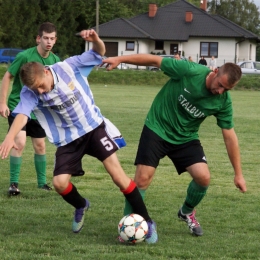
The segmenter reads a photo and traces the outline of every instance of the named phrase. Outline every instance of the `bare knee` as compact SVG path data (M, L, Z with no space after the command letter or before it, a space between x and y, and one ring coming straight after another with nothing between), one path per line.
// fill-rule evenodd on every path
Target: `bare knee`
M187 167L187 169L191 176L194 180L195 182L201 186L205 186L203 187L209 186L210 182L210 173L207 164L202 163L198 163L191 166Z
M56 191L56 192L61 193L65 190L66 190L69 184L69 179L67 178L60 177L63 175L58 175L53 178L53 185ZM68 174L66 177L69 176Z
M24 150L26 142L26 138L16 138L15 141L16 145L18 149L17 148L17 152L22 153L23 149Z
M45 138L32 138L32 141L35 153L38 154L45 154Z
M155 172L155 168L151 167L152 166L138 165L136 171L134 180L138 188L143 189L147 189L152 181Z

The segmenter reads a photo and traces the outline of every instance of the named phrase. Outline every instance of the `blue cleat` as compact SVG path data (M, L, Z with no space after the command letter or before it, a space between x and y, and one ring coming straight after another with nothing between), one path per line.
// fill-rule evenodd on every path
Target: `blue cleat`
M90 205L89 201L86 198L86 206L82 208L78 209L75 210L73 222L72 227L73 232L75 233L79 233L81 230L83 226L84 222L84 217L85 211L87 211Z
M154 221L150 220L151 221L147 221L148 227L148 231L145 241L149 244L157 243L158 241L158 236L156 228L156 223Z

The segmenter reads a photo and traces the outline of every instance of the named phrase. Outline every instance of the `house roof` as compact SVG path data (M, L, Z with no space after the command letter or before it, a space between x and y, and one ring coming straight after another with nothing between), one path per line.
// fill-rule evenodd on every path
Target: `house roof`
M220 16L215 15L211 15L205 11L183 0L180 0L162 7L158 8L155 17L149 17L149 12L138 15L129 19L119 18L103 24L99 24L99 36L103 38L132 38L161 40L182 41L188 41L190 37L210 37L233 38L242 38L253 39L260 42L260 38L256 35L250 32L230 21ZM193 18L191 22L186 22L185 17L187 12L192 12Z

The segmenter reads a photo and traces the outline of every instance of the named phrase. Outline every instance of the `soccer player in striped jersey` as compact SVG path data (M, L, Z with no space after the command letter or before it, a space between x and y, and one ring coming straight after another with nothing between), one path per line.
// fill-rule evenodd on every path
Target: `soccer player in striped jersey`
M118 129L107 119L102 115L100 110L96 105L90 88L88 83L87 76L93 67L102 63L101 56L105 54L105 45L94 30L84 30L80 32L81 37L85 40L93 43L93 48L80 55L71 57L67 59L63 62L59 62L51 66L44 66L37 62L30 62L22 66L20 76L24 86L21 93L21 100L13 112L16 117L5 139L0 147L0 155L3 159L6 158L11 148L16 146L14 140L16 135L27 121L33 111L39 122L44 129L50 142L57 146L54 170L53 184L56 190L62 197L65 201L75 207L72 229L74 233L80 232L83 226L84 220L84 213L89 207L89 201L80 195L76 188L71 181L71 176L80 176L84 174L81 160L85 154L91 155L101 161L114 182L119 188L133 208L133 212L143 216L148 223L149 229L146 239L146 243L156 243L158 239L155 222L149 216L145 205L135 183L124 172L119 162L115 152L122 147L125 146L125 142Z

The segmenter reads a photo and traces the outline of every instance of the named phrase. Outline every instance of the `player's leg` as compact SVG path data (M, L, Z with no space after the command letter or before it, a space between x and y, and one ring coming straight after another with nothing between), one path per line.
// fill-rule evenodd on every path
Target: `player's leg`
M191 232L192 233L198 236L202 236L203 232L201 227L195 216L195 208L202 200L205 196L210 182L210 173L206 161L205 155L200 143L198 140L196 140L179 146L179 152L175 151L178 154L175 158L175 165L178 172L180 174L185 171L189 172L192 178L192 180L188 186L186 198L181 208L178 213L178 217L186 222Z
M53 182L53 185L56 191L64 200L75 208L75 210L72 225L72 229L74 233L80 232L83 226L84 222L84 215L85 211L89 208L89 201L80 195L77 189L71 181L71 176L82 176L84 172L82 168L81 160L84 154L83 144L87 143L85 136L82 137L64 146L58 147L56 154Z
M133 210L131 213L136 213L140 215L147 221L148 227L148 233L145 240L148 243L155 243L158 241L158 237L156 229L156 224L152 220L149 215L146 207L139 191L134 181L129 178L125 173L122 168L115 153L104 159L103 163L107 171L110 175L114 183L118 186L128 202L131 206Z
M16 195L20 194L20 190L18 188L20 173L21 166L22 162L22 154L26 144L26 125L18 134L15 138L15 142L18 148L17 150L12 148L10 154L10 186L8 192L11 195ZM11 114L8 117L9 128L12 125L14 118Z
M121 166L117 157L116 152L121 147L125 146L125 143L119 131L109 120L105 119L103 123L89 134L89 145L86 149L86 153L100 160L103 164L107 171L110 175L114 183L118 186L125 197L133 208L133 212L142 216L147 222L149 229L146 240L147 243L156 243L158 239L155 223L150 218L143 200L134 181L131 180L125 173Z
M119 187L121 191L132 206L133 210L131 213L136 213L144 217L145 220L151 220L150 216L148 214L146 207L134 181L129 178L125 173L120 164L117 157L116 153L113 153L113 154L106 158L103 162L104 165L107 171L110 175L114 183Z
M138 147L136 158L135 160L136 170L134 181L135 181L141 195L144 200L146 190L149 186L153 178L156 169L159 163L160 159L164 157L167 153L167 150L165 150L165 141L152 131L148 127L144 126L141 135ZM127 200L125 200L124 216L133 212L131 206Z
M46 174L46 152L45 139L46 135L44 129L40 126L39 121L31 119L27 124L27 129L26 127L27 132L27 136L30 136L31 138L35 154L34 155L34 163L37 176L37 182L38 188L50 191L51 189L52 188L47 185Z

